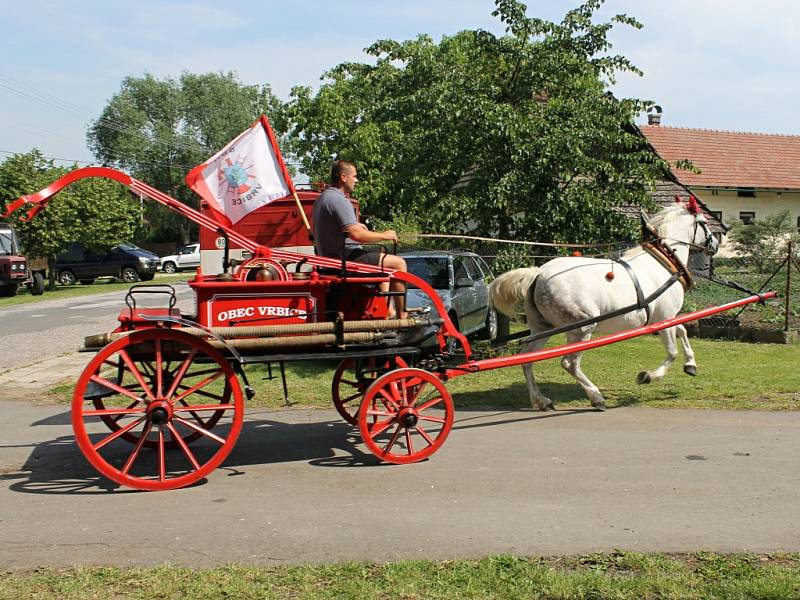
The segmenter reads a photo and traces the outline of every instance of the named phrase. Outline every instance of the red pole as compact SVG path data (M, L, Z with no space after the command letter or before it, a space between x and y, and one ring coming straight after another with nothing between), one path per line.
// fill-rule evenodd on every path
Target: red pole
M444 375L445 380L469 373L481 372L505 367L521 365L554 358L603 346L655 332L688 322L776 296L776 292L766 292L718 306L680 315L657 323L619 332L591 340L553 347L530 352L501 357L469 362L447 370Z

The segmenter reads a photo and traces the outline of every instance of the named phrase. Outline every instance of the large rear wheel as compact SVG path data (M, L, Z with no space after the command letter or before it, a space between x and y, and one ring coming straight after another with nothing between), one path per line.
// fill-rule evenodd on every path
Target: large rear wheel
M358 423L361 436L371 452L384 461L401 464L420 461L435 453L443 444L452 428L454 420L454 409L452 399L443 382L433 374L420 369L402 368L381 376L369 388L364 396L358 416Z
M72 421L77 443L86 458L101 474L122 485L145 490L163 490L183 487L199 481L223 462L233 448L242 426L243 398L236 374L223 356L202 339L175 330L152 329L133 332L103 348L84 370L75 389L72 405Z

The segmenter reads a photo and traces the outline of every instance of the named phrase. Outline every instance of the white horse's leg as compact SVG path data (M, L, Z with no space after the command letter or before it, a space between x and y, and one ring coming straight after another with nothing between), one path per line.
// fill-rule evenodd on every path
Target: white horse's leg
M527 363L522 365L523 370L527 384L531 405L534 410L548 411L555 410L551 400L542 394L538 387L534 376L532 363ZM525 351L530 352L538 350L545 346L547 338L539 340L533 341L528 344Z
M591 405L599 410L605 410L605 400L599 389L583 372L581 368L581 363L583 352L577 352L577 353L566 355L561 359L561 365L566 371L572 375L583 389L590 400ZM586 341L590 339L595 327L591 327L588 331L584 329L567 332L567 343Z
M675 329L677 337L682 346L685 358L683 369L685 373L692 376L696 376L697 372L697 368L695 360L695 355L689 341L687 331L683 325L677 325Z
M637 383L642 384L649 383L663 379L670 367L677 357L676 334L674 327L659 331L659 335L664 346L667 351L667 355L663 363L654 371L641 371L637 376Z

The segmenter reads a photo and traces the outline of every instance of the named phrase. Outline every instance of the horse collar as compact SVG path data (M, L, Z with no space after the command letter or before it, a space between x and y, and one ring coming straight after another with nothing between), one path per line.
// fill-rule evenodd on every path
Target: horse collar
M690 290L694 285L692 277L688 269L680 260L675 253L672 248L659 239L643 242L642 247L671 273L677 273L680 282L685 291Z

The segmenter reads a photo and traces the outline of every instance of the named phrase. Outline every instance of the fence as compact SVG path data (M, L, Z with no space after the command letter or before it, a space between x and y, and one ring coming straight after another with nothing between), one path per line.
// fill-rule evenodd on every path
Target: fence
M768 255L715 258L709 263L708 258L701 254L691 254L689 267L694 276L694 287L687 292L682 313L718 305L743 297L750 294L708 279L726 280L755 292L773 289L779 292L780 298L769 301L764 305L752 304L736 312L725 313L705 319L688 327L693 335L762 341L785 341L793 337L800 328L800 259L796 247L791 242ZM399 252L426 250L470 251L481 256L490 267L495 276L514 268L541 264L555 257L579 253L584 256L607 258L617 257L633 244L577 245L564 245L505 241L465 236L417 236L411 244L406 243L397 248Z

